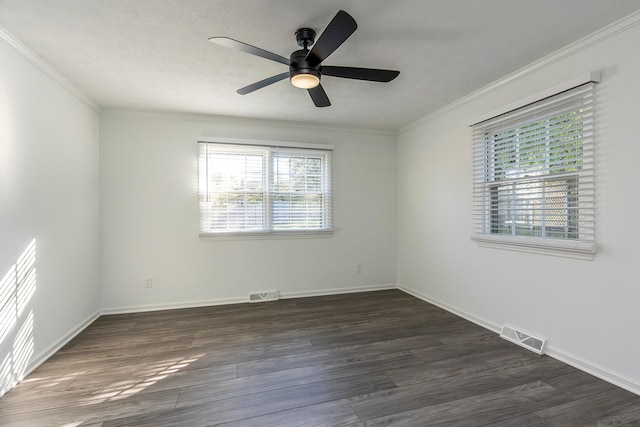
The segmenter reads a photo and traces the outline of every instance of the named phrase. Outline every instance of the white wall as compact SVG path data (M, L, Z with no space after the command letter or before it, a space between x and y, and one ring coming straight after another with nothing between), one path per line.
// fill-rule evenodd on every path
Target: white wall
M640 208L636 157L640 156L640 142L637 136L640 87L640 56L637 51L640 40L640 18L636 17L593 35L404 129L398 137L398 281L401 287L494 329L506 323L514 325L547 338L550 354L640 393L640 342L637 338L639 287L637 270L640 235L637 213ZM602 71L603 79L598 88L597 151L597 234L598 254L593 262L478 247L471 239L471 207L470 122L474 118L590 71Z
M0 42L0 167L0 395L46 357L98 312L99 227L98 114L6 43ZM35 268L34 281L13 279L11 275L17 262L20 267ZM18 262L22 255L35 239L35 259ZM3 33L0 39L6 41L8 36Z
M204 116L170 115L117 112L105 112L101 117L101 177L102 307L108 311L122 311L239 301L246 301L250 291L277 289L285 296L307 295L396 286L396 204L395 135L391 134ZM333 172L335 232L331 238L258 239L203 241L199 239L197 180L198 137L205 134L226 137L322 143L335 145L332 163ZM145 278L153 278L153 288L144 289ZM356 273L357 264L363 264L363 274Z

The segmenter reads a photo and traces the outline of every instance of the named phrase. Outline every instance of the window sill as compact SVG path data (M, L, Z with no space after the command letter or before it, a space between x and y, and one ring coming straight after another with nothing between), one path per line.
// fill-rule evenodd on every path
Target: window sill
M284 231L247 232L235 232L213 233L200 233L199 238L201 242L236 240L253 240L288 239L304 239L327 238L332 237L334 231L332 228L327 230L306 230Z
M525 237L505 236L483 235L477 235L471 238L481 247L532 253L576 259L585 260L593 260L596 253L596 247L595 243L590 243L562 240L546 239Z

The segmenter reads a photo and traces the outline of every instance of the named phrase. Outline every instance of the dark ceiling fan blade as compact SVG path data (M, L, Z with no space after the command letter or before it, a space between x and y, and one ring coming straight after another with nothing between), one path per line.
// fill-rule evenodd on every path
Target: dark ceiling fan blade
M312 88L307 90L313 101L316 107L326 107L331 105L328 97L326 93L320 84L314 88Z
M384 82L389 82L396 78L400 73L399 71L391 70L376 69L355 67L329 66L321 66L321 75L369 81Z
M291 65L291 61L287 58L276 54L239 41L226 37L212 37L208 40L213 43L254 55L287 65Z
M313 66L318 65L330 55L357 29L357 24L354 19L347 12L340 10L331 21L320 36L313 46L311 50L307 55L306 60Z
M237 93L241 95L245 95L254 91L260 89L277 82L285 79L289 77L289 72L285 72L268 78L257 82L237 90Z

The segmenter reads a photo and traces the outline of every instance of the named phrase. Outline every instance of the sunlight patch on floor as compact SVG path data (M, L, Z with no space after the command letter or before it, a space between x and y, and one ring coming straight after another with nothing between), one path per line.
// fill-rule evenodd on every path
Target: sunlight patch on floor
M143 391L173 374L177 373L205 355L201 354L185 358L178 359L162 362L148 367L142 368L139 376L135 375L130 379L115 382L106 387L89 397L81 399L82 405L91 405L109 401L115 401L125 399Z

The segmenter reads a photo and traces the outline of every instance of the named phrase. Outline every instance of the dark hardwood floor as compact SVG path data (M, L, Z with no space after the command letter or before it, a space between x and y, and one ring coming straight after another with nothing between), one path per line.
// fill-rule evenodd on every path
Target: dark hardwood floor
M495 334L398 290L283 300L275 302L196 308L101 317L0 400L0 425L5 426L251 426L462 426L535 426L640 425L640 397L545 356L539 356L503 340Z

